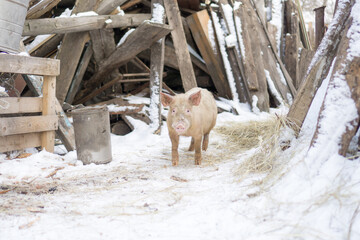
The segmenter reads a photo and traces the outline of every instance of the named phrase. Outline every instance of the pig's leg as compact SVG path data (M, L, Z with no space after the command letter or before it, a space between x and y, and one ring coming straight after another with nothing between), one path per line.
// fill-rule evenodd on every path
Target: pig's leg
M204 135L203 139L202 150L206 151L208 147L209 139L209 133L208 133Z
M195 165L201 165L201 147L202 137L200 134L200 137L198 137L194 138L195 155Z
M177 166L179 161L178 147L179 145L179 135L175 134L171 135L170 137L172 145L172 164L173 166Z
M195 147L194 149L194 138L192 136L191 140L191 143L189 147L188 151L194 151Z

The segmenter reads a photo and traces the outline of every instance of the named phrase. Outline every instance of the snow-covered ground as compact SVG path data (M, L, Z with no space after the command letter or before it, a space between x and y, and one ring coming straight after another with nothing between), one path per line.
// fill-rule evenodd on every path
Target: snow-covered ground
M239 168L246 158L252 155L254 148L244 152L227 150L227 137L219 133L218 128L226 126L230 127L235 123L253 121L267 121L276 114L284 113L286 109L274 110L270 113L255 114L250 112L244 105L239 117L228 113L218 114L218 123L211 135L209 149L203 155L203 162L201 166L194 166L193 153L186 152L191 139L181 138L179 167L171 166L171 148L165 123L161 135L153 135L149 127L141 121L133 120L136 130L125 136L111 136L113 161L105 165L83 165L76 157L76 152L67 153L63 156L42 151L26 158L7 160L4 155L0 155L0 219L0 239L203 239L360 239L360 218L358 214L360 202L360 167L358 159L351 161L336 154L321 165L309 161L306 154L314 129L316 118L308 118L299 138L292 137L290 148L280 154L277 161L283 164L270 184L259 185L260 180L265 180L266 174L251 174L244 176L239 175ZM55 152L60 153L64 150L59 146Z

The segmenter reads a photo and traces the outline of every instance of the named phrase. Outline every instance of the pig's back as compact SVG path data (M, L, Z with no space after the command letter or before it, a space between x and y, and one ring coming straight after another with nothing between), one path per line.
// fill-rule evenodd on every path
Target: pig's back
M193 109L199 117L198 121L200 121L201 122L196 123L203 127L203 133L207 133L208 132L215 126L216 122L217 112L217 108L215 100L213 96L208 90L200 88L194 88L186 92L187 98L188 97L192 94L197 92L201 89L201 100L199 106L195 106Z

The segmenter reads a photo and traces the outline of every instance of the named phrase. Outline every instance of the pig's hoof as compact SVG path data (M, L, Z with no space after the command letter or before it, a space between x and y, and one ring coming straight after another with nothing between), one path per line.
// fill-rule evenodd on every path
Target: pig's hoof
M178 161L172 161L172 166L178 166Z

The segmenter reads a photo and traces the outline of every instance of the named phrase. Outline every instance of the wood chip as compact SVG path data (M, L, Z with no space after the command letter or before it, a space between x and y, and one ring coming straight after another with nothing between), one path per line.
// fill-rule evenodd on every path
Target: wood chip
M171 179L175 181L182 182L188 182L188 180L175 176L171 176Z

